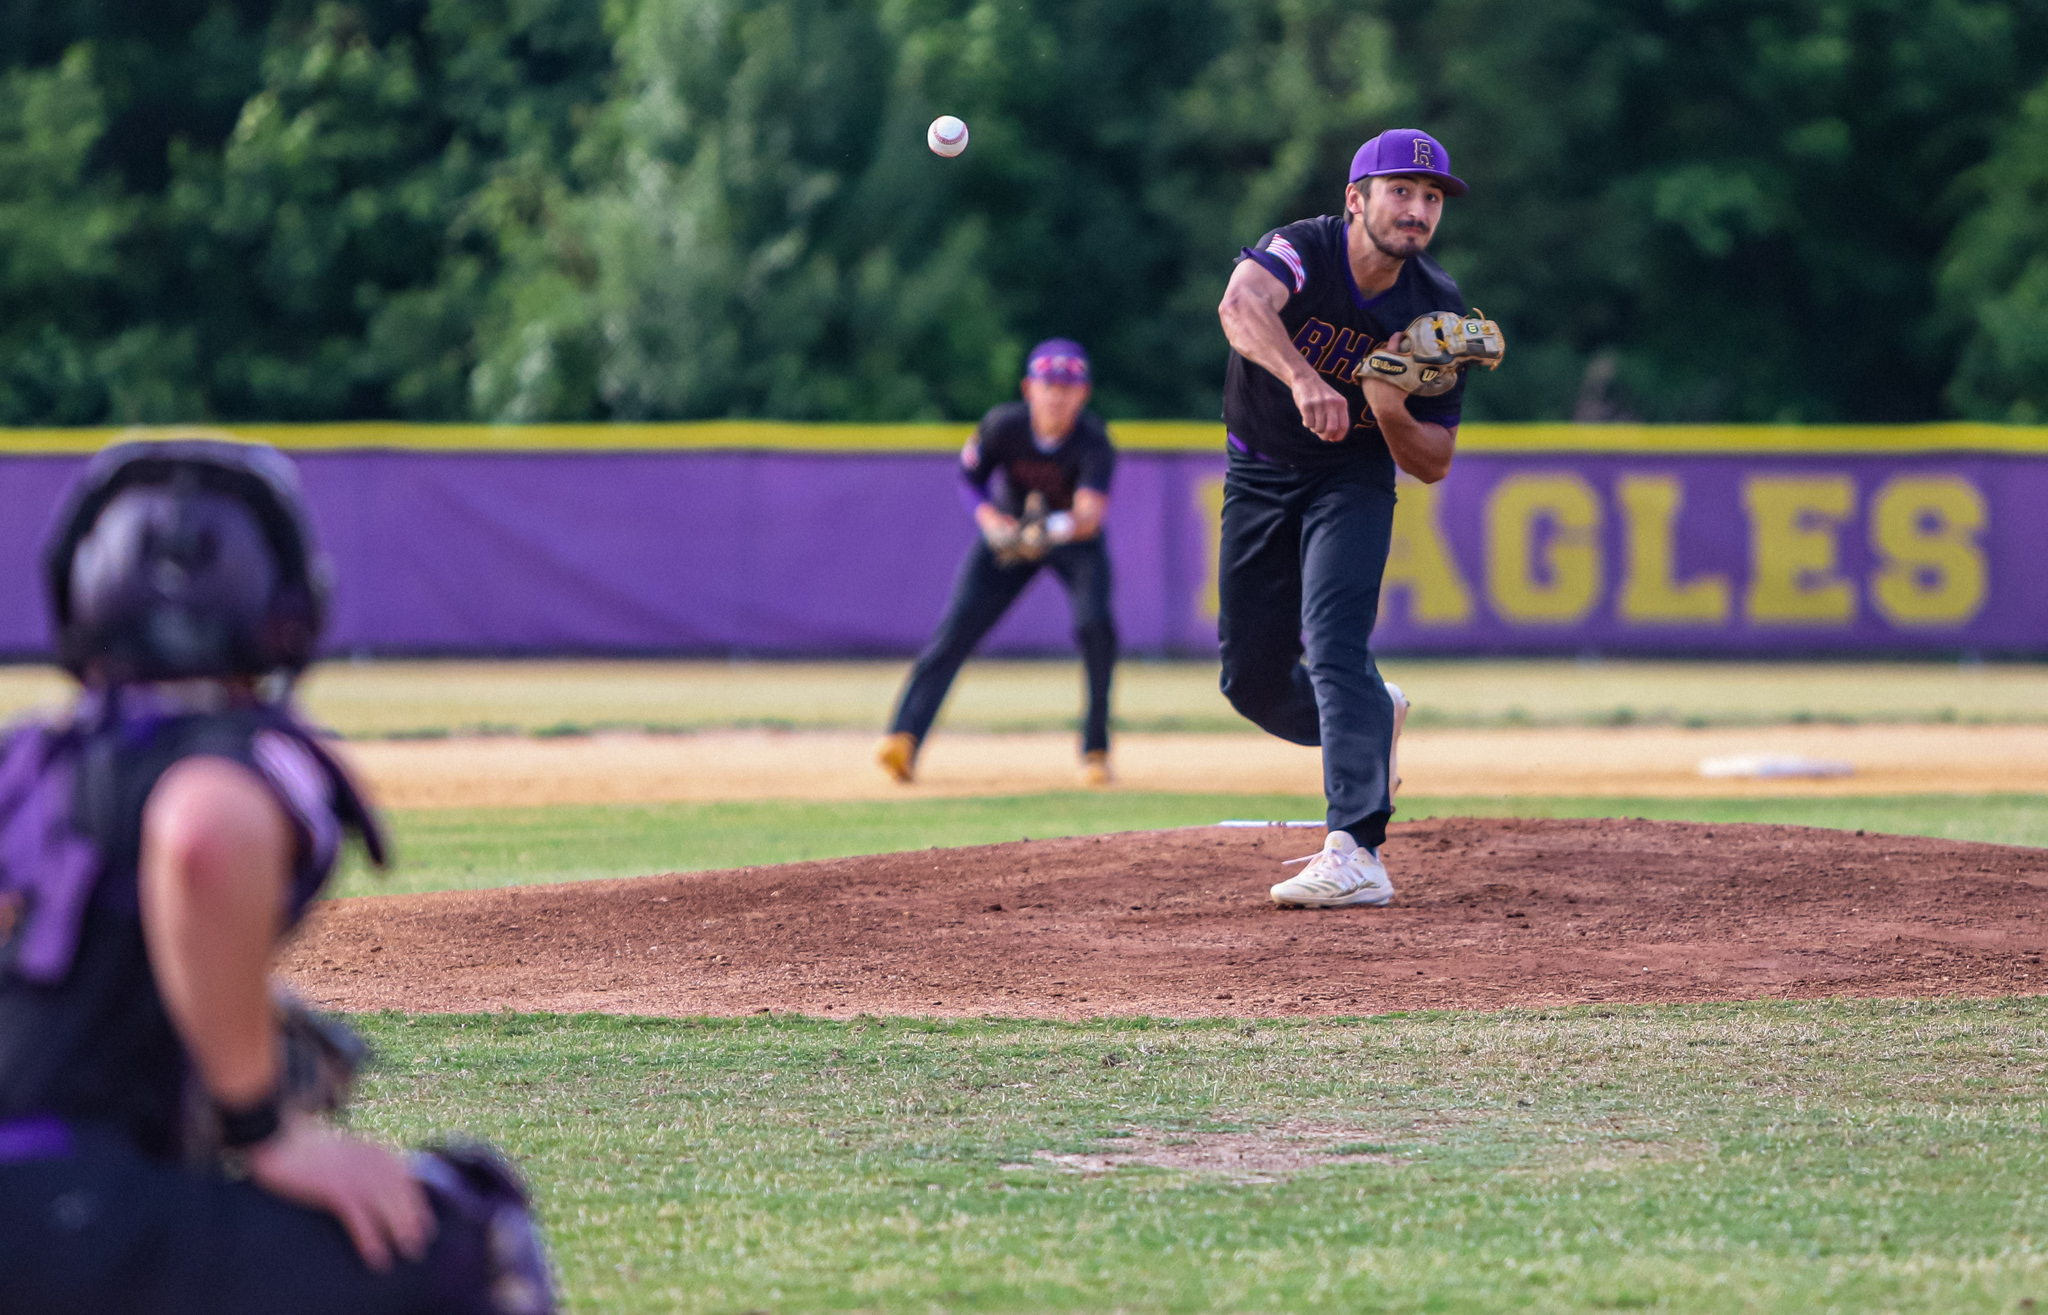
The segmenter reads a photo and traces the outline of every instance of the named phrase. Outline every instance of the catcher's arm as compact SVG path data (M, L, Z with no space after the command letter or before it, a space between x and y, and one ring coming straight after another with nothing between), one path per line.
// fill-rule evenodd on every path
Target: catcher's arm
M277 1018L267 979L268 963L284 914L294 838L290 823L270 790L245 766L222 758L192 757L171 766L152 790L144 809L139 880L144 936L149 962L167 1012L210 1095L229 1109L248 1110L276 1091L280 1074ZM395 1154L288 1113L276 1132L248 1150L250 1181L274 1195L333 1215L344 1225L367 1264L388 1269L394 1252L421 1258L436 1226L422 1190Z
M209 1094L228 1108L247 1108L274 1091L278 1078L276 1022L269 989L269 960L283 919L294 838L282 808L248 768L221 758L194 757L170 767L153 790L144 811L139 882L145 942L160 996Z
M1305 426L1326 442L1341 442L1348 434L1352 424L1348 402L1297 351L1278 314L1291 295L1286 285L1254 260L1245 259L1236 266L1219 307L1219 316L1228 342L1243 357L1269 371L1289 386Z

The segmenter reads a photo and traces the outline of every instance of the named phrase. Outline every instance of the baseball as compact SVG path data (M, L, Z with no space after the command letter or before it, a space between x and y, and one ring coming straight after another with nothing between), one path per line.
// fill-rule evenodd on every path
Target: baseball
M927 130L927 144L933 152L943 157L956 157L966 150L969 139L969 131L963 120L951 115L943 115L933 121Z

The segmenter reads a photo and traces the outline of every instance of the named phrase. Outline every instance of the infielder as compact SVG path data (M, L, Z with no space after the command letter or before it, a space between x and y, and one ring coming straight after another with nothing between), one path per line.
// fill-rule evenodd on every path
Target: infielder
M18 727L0 749L0 1310L12 1315L540 1315L553 1309L552 1284L522 1189L503 1162L481 1145L402 1156L326 1123L364 1050L351 1033L275 997L268 973L273 952L315 898L351 834L382 864L380 829L347 775L285 698L290 681L310 658L322 624L322 578L289 465L273 451L224 443L184 442L116 446L94 460L61 514L45 553L45 579L62 660L83 688L67 715Z
M1118 643L1110 602L1112 571L1101 533L1116 459L1103 422L1085 407L1091 391L1090 363L1080 344L1053 338L1032 349L1021 388L1024 400L992 407L961 451L962 492L981 534L962 564L945 617L908 677L890 731L877 748L877 762L899 783L913 781L917 755L960 667L1044 565L1051 567L1066 589L1086 672L1088 695L1082 746L1081 780L1092 787L1109 784L1109 701Z
M1497 365L1503 346L1497 325L1471 316L1455 283L1426 253L1447 197L1466 193L1440 143L1420 130L1395 128L1363 144L1353 159L1343 213L1286 224L1242 251L1218 311L1231 348L1223 396L1229 446L1219 565L1222 690L1238 712L1283 740L1323 747L1328 838L1303 872L1272 887L1271 898L1284 906L1382 905L1394 894L1379 853L1393 808L1395 745L1408 703L1378 672L1370 647L1393 521L1396 466L1426 483L1444 479L1452 463L1466 364Z

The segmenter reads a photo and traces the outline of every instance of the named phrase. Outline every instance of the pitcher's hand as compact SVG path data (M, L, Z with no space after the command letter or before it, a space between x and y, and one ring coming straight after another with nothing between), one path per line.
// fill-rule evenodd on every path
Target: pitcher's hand
M1305 427L1326 443L1341 442L1351 429L1350 403L1318 374L1303 372L1290 388Z

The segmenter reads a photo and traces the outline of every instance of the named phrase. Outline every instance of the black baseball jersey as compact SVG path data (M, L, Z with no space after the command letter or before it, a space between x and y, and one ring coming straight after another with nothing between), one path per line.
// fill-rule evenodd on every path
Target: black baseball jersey
M1068 437L1052 448L1041 447L1034 436L1027 404L1019 401L992 407L961 452L962 476L974 501L986 499L1007 515L1022 516L1027 496L1034 491L1043 495L1047 512L1071 510L1076 489L1085 488L1107 494L1114 472L1116 456L1103 422L1091 411L1082 411Z
M1237 258L1255 260L1291 290L1280 316L1297 349L1349 403L1354 427L1340 443L1325 443L1304 426L1289 387L1278 376L1231 351L1224 388L1224 418L1229 432L1259 455L1287 466L1313 468L1362 461L1383 465L1391 481L1394 463L1354 374L1363 358L1426 313L1448 311L1463 314L1467 307L1455 282L1427 254L1407 258L1393 287L1369 299L1360 294L1351 271L1346 242L1346 218L1327 215L1286 225L1265 235ZM1409 397L1408 409L1415 418L1449 426L1458 424L1465 381L1463 376L1449 392L1433 398Z

